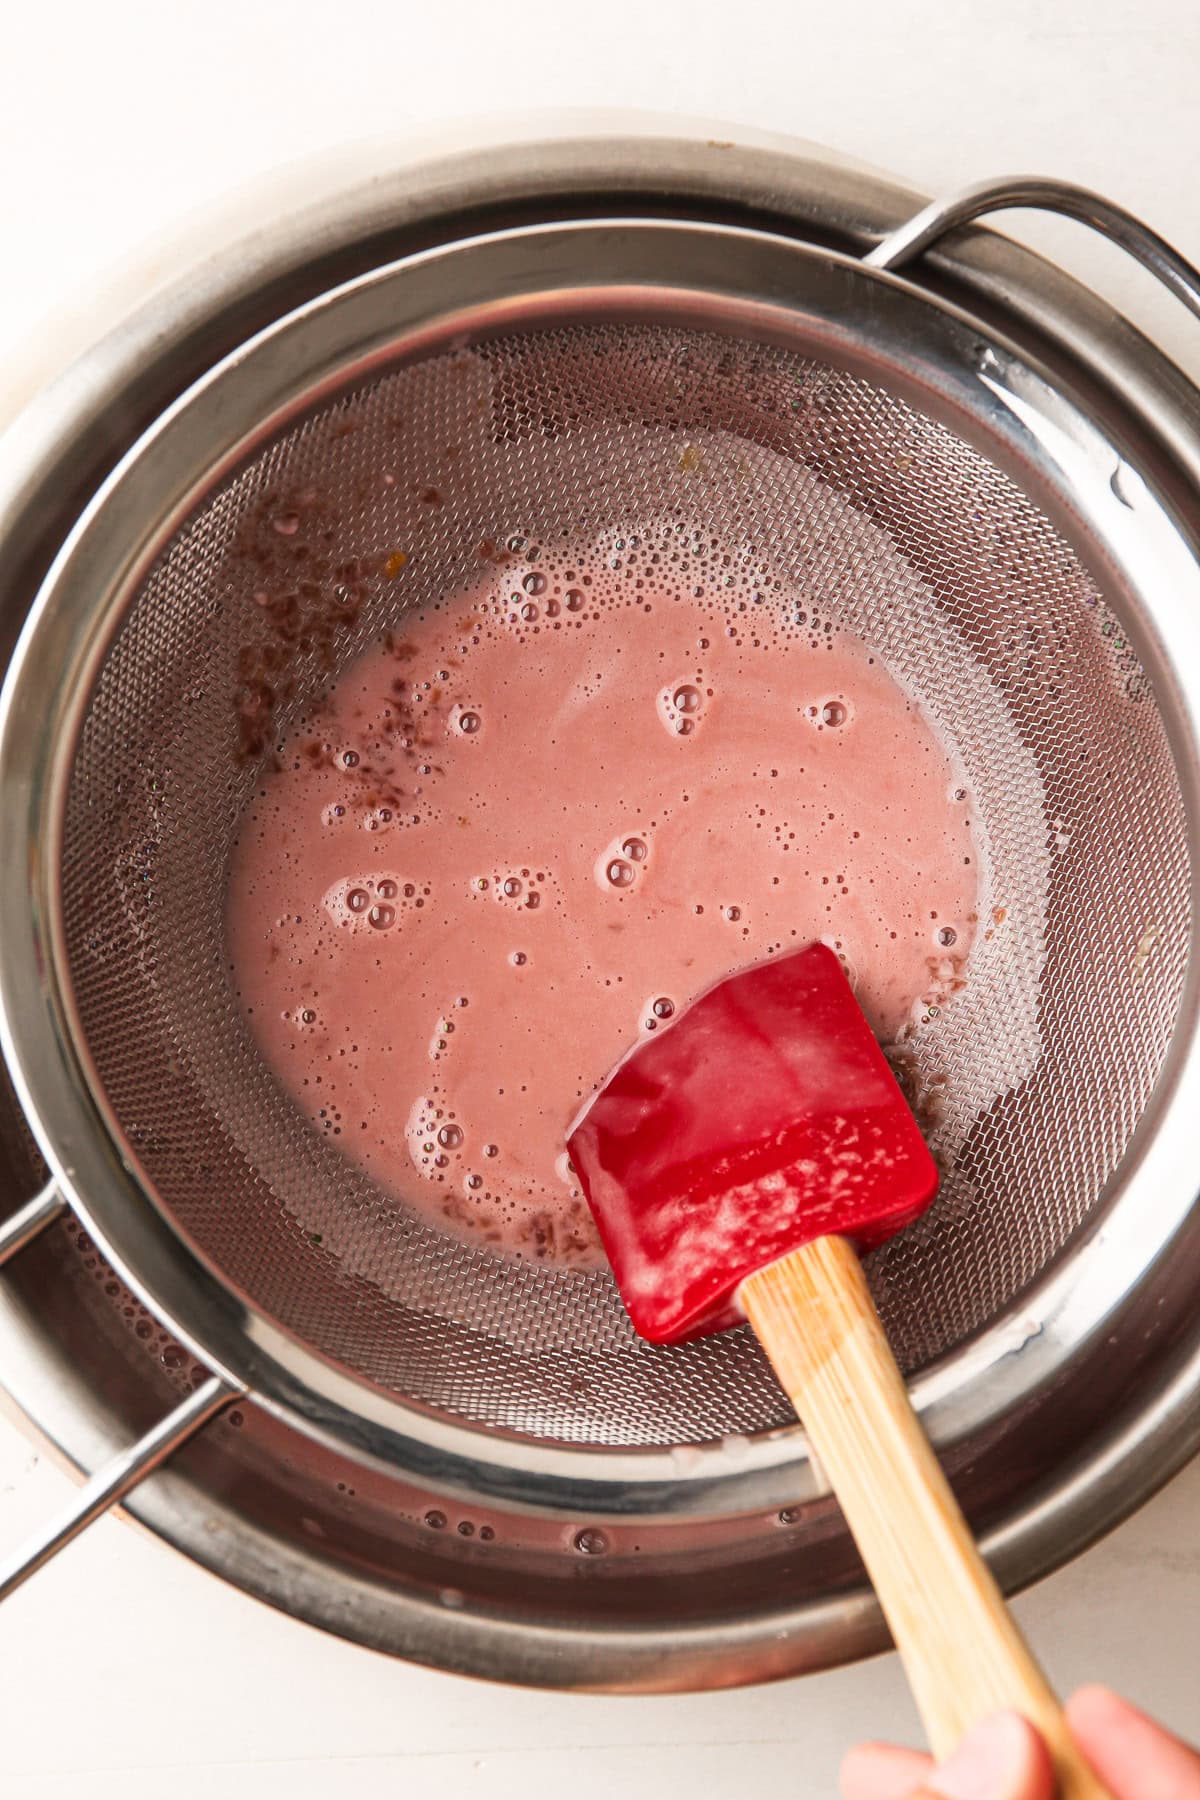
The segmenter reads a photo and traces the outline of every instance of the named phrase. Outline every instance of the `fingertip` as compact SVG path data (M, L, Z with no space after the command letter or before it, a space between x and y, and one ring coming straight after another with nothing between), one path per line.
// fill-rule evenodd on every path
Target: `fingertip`
M1008 1711L992 1715L975 1726L951 1755L931 1772L929 1786L946 1800L1052 1800L1055 1784L1053 1765L1043 1740L1030 1724L1015 1712Z
M1066 1706L1066 1716L1069 1729L1083 1755L1112 1790L1139 1789L1151 1775L1161 1791L1200 1800L1200 1754L1124 1699L1103 1686L1091 1684L1075 1692Z
M850 1750L843 1759L840 1770L839 1789L843 1800L906 1800L928 1775L933 1766L931 1758L919 1752L881 1743L864 1743Z
M1076 1690L1069 1699L1065 1709L1071 1726L1094 1724L1103 1725L1115 1719L1126 1717L1135 1710L1115 1692L1101 1684L1089 1683Z

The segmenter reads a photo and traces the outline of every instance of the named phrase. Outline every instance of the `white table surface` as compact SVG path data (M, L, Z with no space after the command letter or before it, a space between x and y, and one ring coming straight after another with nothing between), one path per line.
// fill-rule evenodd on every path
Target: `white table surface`
M0 365L28 373L67 342L60 307L86 318L98 277L144 242L263 170L368 133L421 130L469 113L493 112L510 134L530 107L669 107L754 126L796 132L939 190L982 174L1034 170L1084 181L1131 205L1200 261L1200 189L1194 176L1200 16L1190 0L868 0L820 9L792 0L608 0L581 8L563 0L468 0L420 7L407 0L91 0L12 0L0 43ZM579 1699L494 1688L401 1666L322 1636L246 1599L128 1526L108 1519L4 1607L0 1620L0 1800L116 1800L146 1793L174 1800L307 1800L400 1795L521 1799L568 1783L572 1800L654 1800L668 1788L714 1800L832 1795L840 1753L855 1736L917 1733L894 1657L772 1688L675 1699ZM1018 1602L1019 1613L1063 1689L1092 1676L1120 1686L1183 1730L1200 1725L1200 1463L1104 1543ZM1144 280L1070 228L1020 223L1024 234L1058 253L1154 328L1200 375L1200 331L1151 295ZM0 1418L0 1544L12 1541L65 1494L67 1479Z

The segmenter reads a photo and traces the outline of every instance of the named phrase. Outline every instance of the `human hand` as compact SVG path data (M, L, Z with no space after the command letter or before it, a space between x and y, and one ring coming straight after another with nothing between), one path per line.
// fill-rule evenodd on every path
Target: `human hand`
M843 1800L1053 1800L1055 1787L1051 1761L1037 1733L1015 1714L1005 1712L976 1727L941 1766L921 1753L886 1745L865 1744L848 1753L840 1776ZM1078 1747L1117 1800L1200 1800L1200 1755L1117 1696L1100 1687L1087 1687L1076 1693L1066 1707L1067 1720Z

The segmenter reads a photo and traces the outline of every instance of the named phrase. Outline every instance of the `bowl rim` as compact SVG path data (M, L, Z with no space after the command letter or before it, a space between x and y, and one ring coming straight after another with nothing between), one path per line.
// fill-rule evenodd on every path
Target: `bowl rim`
M1094 1477L1086 1481L1081 1472L1050 1484L1050 1491L1043 1494L1037 1505L1008 1518L987 1540L1008 1580L1023 1580L1043 1571L1056 1557L1056 1547L1051 1548L1050 1537L1057 1533L1059 1545L1065 1540L1072 1549L1139 1501L1183 1459L1196 1436L1194 1392L1200 1383L1200 1354L1183 1364L1170 1384L1161 1390L1159 1410L1165 1416L1153 1418L1153 1455L1143 1442L1122 1448L1122 1440L1115 1428L1110 1441L1090 1459ZM1022 1296L1021 1319L1000 1321L964 1352L961 1348L948 1360L962 1362L965 1353L973 1358L972 1381L985 1384L989 1397L989 1421L994 1424L1024 1401L1046 1376L1066 1330L1075 1331L1079 1321L1071 1312L1071 1296L1063 1286L1063 1271L1052 1271L1043 1281L1059 1284L1057 1293L1049 1296L1051 1310L1048 1315L1058 1322L1050 1332L1042 1321L1031 1334L1024 1323L1030 1316L1029 1295ZM925 289L908 280L872 274L865 279L883 283L890 293L920 305L920 314L910 313L905 316L937 319L939 333L949 333L955 353L953 375L955 380L968 379L976 385L981 374L979 360L981 345L994 360L988 368L988 380L1011 396L1013 380L1040 379L1039 365L1031 355L1019 353L1005 335L983 331L976 319L967 317L944 299L932 297ZM724 1473L712 1466L685 1484L693 1504L702 1509L749 1501L759 1505L784 1491L777 1483L781 1470L787 1471L785 1489L790 1497L796 1494L797 1433L772 1434L775 1440L764 1449L761 1468ZM266 1396L290 1422L295 1420L294 1367L290 1366L290 1345L276 1343L260 1321L250 1321L253 1329L248 1332L246 1318L226 1319L232 1333L248 1337L252 1354L239 1370L223 1357L214 1359L210 1338L202 1345L198 1335L188 1330L189 1307L164 1306L157 1292L152 1299L153 1309L167 1317L175 1330L209 1362L238 1377L248 1367L257 1378L252 1385L262 1394L262 1358L277 1360L278 1368L265 1385ZM614 1479L595 1481L573 1462L560 1470L565 1489L552 1480L544 1495L545 1504L579 1506L578 1480L588 1480L589 1510L603 1510L607 1504L621 1510L626 1483L635 1479L645 1499L659 1478L649 1470L647 1458L638 1452L635 1468L614 1470L611 1452L601 1452ZM1184 1145L1175 1141L1163 1148L1160 1131L1155 1142L1145 1147L1137 1162L1138 1194L1161 1192L1167 1168L1176 1197L1175 1221L1179 1234L1185 1231L1194 1188L1181 1174ZM739 241L740 246L768 247L773 265L781 257L790 272L802 267L828 275L833 271L837 281L863 279L864 273L848 253L814 248L771 237L751 228ZM946 1444L976 1429L979 1420L968 1420L955 1402L954 1383L947 1380L947 1372L940 1365L925 1376L917 1386L917 1396L937 1437ZM845 193L847 182L856 191L862 236L867 239L906 216L910 202L915 211L917 196L896 204L897 190L888 190L862 176L840 174L829 184ZM27 942L19 954L11 943L5 946L6 1046L15 1061L22 1061L13 1034L20 1035L20 1021L26 1016L32 995L26 979L31 969ZM119 1213L128 1197L128 1173L110 1151L100 1172L115 1209L107 1218L94 1218L94 1203L80 1201L79 1210L99 1237L112 1243L111 1228L114 1219L118 1227L114 1247L119 1253L122 1221ZM77 1113L65 1139L55 1131L56 1149L43 1134L43 1147L54 1154L58 1174L69 1192L85 1179L85 1158L74 1153L81 1147L76 1135L85 1122ZM646 156L656 154L659 145L619 146L614 142L604 146L608 164L607 180L620 193L622 166L645 167ZM468 245L456 241L451 251L426 250L405 261L404 271L410 282L414 268L427 267L434 261L485 245L491 255L497 243L512 243L513 231L491 234ZM336 1429L332 1432L344 1450L355 1457L379 1458L391 1466L395 1447L384 1438L364 1441L361 1431ZM90 510L80 522L46 592L54 592L73 556L92 542L87 535L115 487L104 491L94 512ZM637 220L616 227L592 221L585 227L570 228L576 237L607 229L630 232L645 244L665 229L693 232L695 225L669 227L662 221ZM1160 384L1159 409L1167 415L1162 434L1176 428L1168 402L1179 377L1166 366L1154 368L1152 352L1148 372L1142 369L1142 380ZM270 327L259 339L261 350L277 349L286 339L285 327L328 311L328 301L323 299L309 304L280 325ZM454 1470L446 1462L461 1446L443 1439L435 1447L434 1468L425 1468L419 1455L409 1467L454 1486ZM778 175L777 152L747 152L740 178L748 195L769 166L774 176ZM1174 1080L1191 1089L1199 1077L1193 1031L1190 1044L1175 1047ZM1105 1235L1111 1245L1111 1233L1121 1225L1121 1208L1112 1202L1083 1234L1093 1242ZM373 288L377 291L397 273L395 267L375 271L351 285L358 294ZM152 1513L151 1496L168 1477L157 1477L130 1503L130 1511ZM1093 451L1106 440L1090 419L1076 420L1087 427L1078 443L1081 449ZM1038 265L1023 252L1009 252L1007 246L999 255L1009 284L1014 278L1010 263ZM313 1617L320 1581L303 1606L297 1606L294 1581L286 1603L289 1609ZM6 703L6 730L24 729L28 719L10 701ZM93 394L113 375L114 365L103 366L102 359L91 372ZM490 1478L501 1498L507 1490L508 1481L501 1464L498 1475L494 1462L489 1464ZM730 160L724 159L722 184L712 191L727 198L731 190L736 193L738 183L729 184ZM478 1491L479 1475L474 1456L467 1456L467 1491ZM1158 510L1173 532L1169 508L1161 505L1156 495L1148 493L1147 507ZM795 179L816 178L817 170L829 175L823 164L808 163L809 177L799 169L791 171ZM177 1542L186 1536L186 1525L176 1517L166 1532ZM117 487L132 469L145 464L140 454L130 459L116 479ZM441 1618L438 1641L458 1629L459 1621ZM1153 407L1146 409L1150 436L1157 438L1160 421ZM983 263L996 260L999 239L983 245ZM195 399L194 393L170 417L185 420ZM40 998L60 1016L60 998L42 991ZM711 158L704 158L698 145L689 147L696 165L711 166ZM464 187L469 187L471 158L464 158L460 172ZM198 393L211 393L215 384L212 374L201 380ZM1010 427L1021 420L1011 411L994 423ZM593 144L583 157L589 168L593 168L599 156ZM127 1259L118 1253L113 1259L129 1276L133 1275ZM945 404L954 404L955 393L953 382L941 396ZM530 169L543 173L536 152L528 152ZM43 1394L33 1408L39 1418L47 1411ZM120 347L129 369L130 333ZM4 1327L11 1325L10 1308L6 1305L0 1315ZM318 1423L319 1429L330 1430L331 1418L327 1411ZM1143 648L1152 663L1157 653L1156 646L1148 642ZM976 237L990 238L990 234L971 234L970 250L979 251ZM1195 994L1189 990L1189 1018L1195 1019ZM1097 1506L1097 1483L1103 1481L1104 1504ZM22 659L28 656L36 635L31 630ZM687 162L683 147L675 145L671 154ZM409 177L419 188L422 171L411 171ZM1161 1256L1170 1256L1169 1233L1162 1246ZM1141 1469L1136 1475L1131 1467L1134 1450ZM1053 282L1076 287L1054 272ZM294 397L287 403L296 407L308 401ZM1021 454L1028 454L1032 446L1022 439ZM197 1270L187 1269L188 1282L197 1279ZM1112 1305L1106 1305L1097 1316L1106 1319ZM29 924L36 937L37 921L30 915ZM455 318L454 328L463 329L464 318ZM474 1440L480 1435L471 1427L464 1428ZM719 225L717 234L739 228ZM128 579L131 573L128 564L119 578ZM33 786L23 795L26 802L34 795ZM973 275L968 254L965 265L968 275ZM336 1390L324 1397L336 1404ZM244 349L235 353L235 362L247 354ZM555 227L532 227L544 234ZM70 1152L64 1156L60 1145L68 1143ZM406 1643L406 1654L420 1654ZM1014 1385L1010 1377L1019 1372L1021 1379ZM430 1660L445 1661L444 1655L434 1655ZM1185 630L1189 621L1182 619L1179 628ZM12 828L11 810L5 828ZM66 1047L66 1036L60 1038L60 1048ZM305 1423L311 1429L314 1421L308 1416ZM93 642L87 649L93 654L97 647ZM195 1555L195 1541L187 1544ZM65 1442L70 1431L62 1427ZM573 1460L579 1453L565 1452ZM1135 333L1130 344L1137 349ZM1078 1246L1086 1255L1086 1243ZM1093 1320L1090 1330L1099 1328ZM597 1453L583 1453L588 1459ZM953 273L953 259L948 259Z

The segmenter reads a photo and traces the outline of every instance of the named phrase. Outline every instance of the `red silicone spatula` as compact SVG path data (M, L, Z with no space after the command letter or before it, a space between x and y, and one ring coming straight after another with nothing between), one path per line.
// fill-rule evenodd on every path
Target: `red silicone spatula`
M936 1167L833 951L816 945L730 976L620 1063L570 1136L569 1148L631 1319L643 1337L676 1342L748 1318L797 1412L845 1513L898 1646L935 1754L945 1755L971 1726L996 1709L1014 1708L1038 1727L1053 1751L1063 1800L1098 1800L1106 1793L1069 1738L1060 1705L1016 1628L917 1420L869 1293L858 1256L916 1219L934 1199Z

